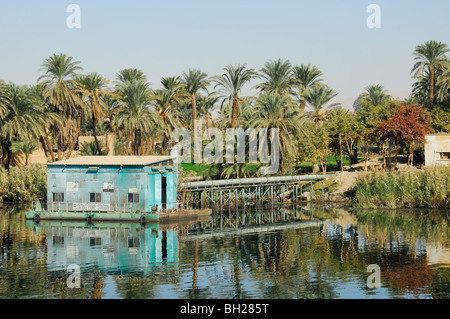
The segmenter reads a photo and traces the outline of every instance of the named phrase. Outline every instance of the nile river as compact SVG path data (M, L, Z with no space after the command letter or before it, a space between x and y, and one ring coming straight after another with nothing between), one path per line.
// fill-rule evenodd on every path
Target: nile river
M78 222L42 222L38 224L25 220L26 207L4 206L0 211L0 299L42 299L46 298L79 299L85 298L124 299L146 298L155 299L253 299L356 298L360 299L383 298L450 298L450 262L449 213L440 211L350 211L344 208L281 206L268 210L252 209L236 212L215 212L211 218L180 224L151 224L144 227L137 224L100 223L89 225Z

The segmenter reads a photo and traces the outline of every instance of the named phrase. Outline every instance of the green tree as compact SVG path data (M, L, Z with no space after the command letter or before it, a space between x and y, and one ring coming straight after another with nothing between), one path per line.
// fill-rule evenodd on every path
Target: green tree
M113 122L114 127L123 133L127 142L131 143L131 153L134 155L143 155L143 144L144 138L149 136L156 123L159 119L157 115L149 109L149 84L143 81L137 81L135 82L127 82L120 87L120 94L121 98L120 102L120 106Z
M64 140L72 140L70 149L77 143L77 139L69 137L70 131L67 127L76 115L81 116L82 112L82 102L80 98L76 93L74 89L73 81L78 71L82 70L79 61L73 61L73 58L63 54L54 54L45 60L40 71L45 73L37 79L44 88L43 95L44 100L49 104L52 112L56 112L66 119L63 126L56 122L52 127L57 138L58 160L62 159L61 148L62 150Z
M107 93L106 86L109 82L105 78L98 74L94 72L86 75L80 75L75 78L74 85L76 92L82 94L83 99L87 99L88 105L90 106L92 123L93 134L95 142L97 145L98 155L102 155L102 149L98 141L96 128L99 121L103 119L105 114L103 109L101 100L103 96ZM71 153L73 151L72 147L69 151L68 157L70 157ZM81 120L79 119L80 128L81 126ZM77 133L79 134L80 130L78 128ZM81 119L81 113L80 116Z
M29 158L32 153L38 148L38 143L34 141L29 139L24 139L26 140L12 142L10 149L14 152L22 154L25 156L25 166L29 166Z
M391 97L387 92L382 85L371 85L366 87L365 88L365 92L361 93L355 101L353 105L355 112L359 112L362 106L363 102L367 101L373 105L373 106L384 105Z
M214 88L221 87L221 91L223 99L222 106L227 101L232 103L231 128L235 128L238 112L239 105L242 101L240 94L244 86L250 81L258 75L253 69L246 69L245 63L244 65L238 65L234 66L228 65L222 70L226 71L220 76L216 76L212 79L217 83Z
M326 119L326 108L337 106L339 104L335 103L329 105L325 105L339 94L326 85L315 85L308 90L304 97L307 102L311 108L310 117L314 123L319 124Z
M280 165L283 172L285 169L286 160L290 157L294 158L297 151L297 141L304 135L303 126L307 120L305 112L296 107L292 100L289 96L284 96L277 94L264 94L256 100L253 114L255 114L254 118L250 121L249 126L257 129L266 127L269 133L272 128L278 129L279 135L279 139Z
M300 108L304 110L306 106L306 101L304 97L310 88L318 84L322 84L323 79L319 78L324 74L315 66L311 66L310 64L306 65L295 66L292 70L292 77L293 85L297 90L297 94L299 98L300 102Z
M299 155L298 159L302 162L307 160L313 164L320 164L323 172L325 175L327 171L327 160L331 153L330 145L331 139L327 127L323 125L316 125L311 122L306 123L304 128L305 134L304 138L300 139L298 144L299 150Z
M183 75L182 82L185 86L185 90L189 93L191 99L192 115L193 124L194 132L197 132L197 111L196 94L202 90L206 91L210 83L207 74L197 69L193 70L191 69L188 73L184 72ZM198 139L196 134L194 133L194 142L196 153L195 158L201 158L201 146Z
M417 46L416 47L413 53L415 57L416 62L411 72L415 78L420 78L423 74L427 74L429 78L429 97L430 101L434 101L435 74L437 69L442 70L449 62L446 53L450 51L447 47L447 44L432 40Z
M12 143L30 139L38 139L44 135L43 128L48 118L46 117L41 105L37 104L33 97L32 91L25 86L20 86L10 83L7 87L8 102L7 107L7 113L0 120L1 127L0 136L3 158L3 162L6 169L9 169L13 155L14 146L12 149Z
M338 106L329 110L326 113L327 120L324 125L328 132L330 139L330 146L334 151L335 154L339 154L341 169L342 171L342 159L344 151L348 155L350 168L352 164L352 155L356 140L361 136L361 127L357 121L355 115L341 106Z
M291 78L292 66L289 60L279 59L275 61L272 60L265 63L264 66L260 71L263 82L257 85L256 88L260 89L262 93L274 94L285 95L289 95L293 93L292 88L293 84Z

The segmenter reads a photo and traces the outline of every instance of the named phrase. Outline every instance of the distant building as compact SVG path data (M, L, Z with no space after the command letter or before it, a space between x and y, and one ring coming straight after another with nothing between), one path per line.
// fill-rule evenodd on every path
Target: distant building
M433 135L426 135L425 152L425 166L431 167L438 165L450 166L450 134L446 133L440 133Z
M177 168L173 157L169 156L83 156L47 164L47 210L64 210L72 212L84 212L88 211L107 212L157 212L176 209L177 197Z

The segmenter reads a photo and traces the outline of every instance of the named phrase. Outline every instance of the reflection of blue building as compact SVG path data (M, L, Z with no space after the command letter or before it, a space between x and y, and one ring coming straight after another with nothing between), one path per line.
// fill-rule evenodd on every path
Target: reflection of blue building
M176 265L178 261L178 245L177 232L173 230L163 230L156 228L135 228L127 227L102 228L51 226L43 226L42 231L47 234L47 266L49 271L66 271L69 265L75 264L81 267L82 271L88 269L98 269L105 273L118 275L135 273L146 274L151 273L154 268L163 265Z

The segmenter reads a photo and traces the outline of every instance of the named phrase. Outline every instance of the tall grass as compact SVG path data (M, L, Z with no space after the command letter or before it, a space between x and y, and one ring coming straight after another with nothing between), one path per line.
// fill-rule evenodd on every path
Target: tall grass
M436 167L419 170L411 170L391 172L371 172L364 175L359 178L356 183L354 200L357 207L366 208L450 208L450 167Z
M36 165L20 167L13 167L8 171L4 169L0 168L0 202L30 202L36 200L41 200L45 199L47 186L46 177L46 168L42 165L36 164Z

